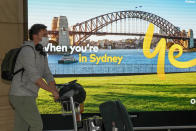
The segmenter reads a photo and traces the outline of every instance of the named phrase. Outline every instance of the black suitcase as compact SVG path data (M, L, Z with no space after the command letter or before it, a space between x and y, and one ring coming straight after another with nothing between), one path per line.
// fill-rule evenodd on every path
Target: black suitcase
M132 121L131 121L128 113L126 109L123 104L119 101L108 101L104 103L102 103L99 107L100 111L103 121L105 131L111 131L114 129L114 125L118 130L119 131L133 131L133 126Z

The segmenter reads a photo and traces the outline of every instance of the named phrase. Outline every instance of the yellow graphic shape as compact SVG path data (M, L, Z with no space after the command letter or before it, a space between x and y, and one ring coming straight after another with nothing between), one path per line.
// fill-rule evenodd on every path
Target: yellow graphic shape
M158 77L162 80L166 79L165 78L165 73L164 69L165 61L165 55L166 45L166 41L163 37L158 43L157 46L153 52L150 51L151 43L153 36L154 29L154 25L151 23L150 22L148 29L144 38L143 45L143 52L145 57L150 58L154 58L157 54L158 56L157 71Z
M170 63L174 66L178 68L187 68L192 67L196 65L196 59L190 60L191 61L181 62L176 60L175 58L179 58L183 53L183 49L182 46L178 45L179 44L174 44L169 50L168 56ZM177 51L178 51L178 54L174 56L174 52Z

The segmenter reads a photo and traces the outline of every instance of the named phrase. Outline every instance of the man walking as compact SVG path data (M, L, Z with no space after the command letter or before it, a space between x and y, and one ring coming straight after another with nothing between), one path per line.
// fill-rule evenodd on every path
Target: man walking
M55 82L52 74L48 66L48 60L46 55L44 51L43 52L43 47L47 45L48 43L48 39L47 28L45 25L41 24L35 24L30 28L29 32L29 36L30 40L29 41L25 41L23 45L21 46L24 46L19 53L18 57L17 58L15 66L14 71L18 71L16 70L23 68L25 70L18 73L13 77L9 94L9 99L12 106L15 112L15 118L14 131L42 131L43 127L43 125L41 117L36 104L36 99L38 95L39 88L41 88L50 92L51 92L54 97L54 100L58 100L59 96L58 92L55 86ZM43 79L44 77L45 81Z

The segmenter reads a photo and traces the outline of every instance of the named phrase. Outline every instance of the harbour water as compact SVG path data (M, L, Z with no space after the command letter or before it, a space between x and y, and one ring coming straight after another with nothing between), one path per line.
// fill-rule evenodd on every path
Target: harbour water
M96 53L93 53L97 56L103 56L107 53L107 56L119 56L119 57L123 56L123 58L121 64L114 63L110 62L101 62L97 64L93 62L89 62L91 53L90 52L82 53L82 56L86 56L88 61L83 63L79 62L70 64L58 64L58 60L62 58L63 55L54 54L50 55L48 55L48 61L52 74L103 74L124 73L156 73L157 67L157 55L156 57L151 59L147 58L143 55L143 50L141 49L115 49L111 50L100 50ZM183 69L177 68L170 64L169 60L168 59L168 54L166 51L165 60L165 72L192 72L196 71L196 66L189 68ZM194 59L196 59L196 52L186 52L179 58L177 58L177 60L182 61L188 61ZM73 54L74 58L79 59L79 55L77 54Z

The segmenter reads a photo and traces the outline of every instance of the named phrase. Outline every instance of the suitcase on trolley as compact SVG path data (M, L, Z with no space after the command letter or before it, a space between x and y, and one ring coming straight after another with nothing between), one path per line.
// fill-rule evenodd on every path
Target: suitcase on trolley
M126 109L123 104L119 101L108 101L106 102L101 104L99 108L103 121L105 131L133 131L133 126L132 121L131 121L128 113Z

